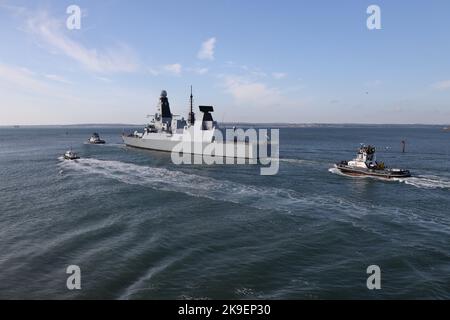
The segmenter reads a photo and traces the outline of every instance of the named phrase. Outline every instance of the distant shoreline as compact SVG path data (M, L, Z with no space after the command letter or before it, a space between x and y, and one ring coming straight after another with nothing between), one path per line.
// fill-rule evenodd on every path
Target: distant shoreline
M239 126L242 127L267 127L290 128L311 128L328 127L332 128L345 127L450 127L450 124L422 124L418 123L414 124L382 124L372 123L374 124L366 123L259 123L237 122L224 122L219 124L223 127ZM36 127L59 128L119 128L142 127L146 124L100 124L74 124L34 125L0 125L0 128L31 128Z

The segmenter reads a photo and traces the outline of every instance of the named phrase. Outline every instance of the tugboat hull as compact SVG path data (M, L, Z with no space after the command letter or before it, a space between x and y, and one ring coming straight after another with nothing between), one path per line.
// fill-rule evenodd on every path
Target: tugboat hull
M385 179L400 178L404 178L412 176L409 170L395 169L369 169L352 167L342 163L335 164L335 166L340 172L347 175L356 176L369 176L381 178Z
M91 144L105 144L105 141L101 139L100 138L99 134L95 132L94 134L93 132L93 134L88 141Z
M65 156L64 155L64 159L67 160L77 160L81 158L78 156L73 157Z

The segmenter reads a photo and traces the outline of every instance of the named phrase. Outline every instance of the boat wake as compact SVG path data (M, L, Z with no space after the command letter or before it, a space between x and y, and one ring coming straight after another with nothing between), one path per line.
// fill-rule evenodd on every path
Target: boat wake
M98 144L94 144L87 141L83 142L83 145L88 146L92 146L106 148L111 147L120 148L124 148L126 147L125 144L121 143L112 143Z
M380 180L389 182L390 181L400 182L409 185L419 188L428 189L450 189L450 179L431 175L422 175L404 178L398 178L386 179L370 176L354 176L345 174L336 168L330 168L328 172L339 175L359 179L367 179L365 178Z
M300 211L306 208L332 208L339 211L347 212L349 208L355 210L353 203L348 203L332 196L314 195L303 195L295 190L244 184L227 180L221 180L209 177L156 167L143 166L119 161L101 160L89 158L73 161L61 161L60 165L66 174L77 173L92 175L97 175L131 185L137 185L162 191L177 192L196 197L207 198L212 200L229 202L259 209L281 211L290 213ZM424 188L450 188L450 181L436 180L420 177L415 178L407 178L394 180ZM334 174L344 175L334 168L328 170Z
M285 158L269 158L267 159L273 162L277 161L280 163L286 163L291 165L306 166L316 166L319 164L321 164L321 162L317 161L303 159Z
M310 165L315 165L319 162L316 161L303 159L296 159L284 158L280 158L279 161L282 162L293 164Z
M399 178L394 180L401 182L402 182L406 184L414 186L418 188L431 189L450 189L450 179L431 175L420 175L418 176L406 178Z
M317 200L304 198L297 192L293 190L242 184L226 180L219 180L212 178L163 168L142 166L118 161L111 161L99 160L91 158L87 158L74 161L64 161L60 164L67 172L74 170L82 173L99 175L128 184L135 185L139 185L159 190L183 193L192 196L247 205L254 208L287 211L291 211L299 206L310 205L314 205Z

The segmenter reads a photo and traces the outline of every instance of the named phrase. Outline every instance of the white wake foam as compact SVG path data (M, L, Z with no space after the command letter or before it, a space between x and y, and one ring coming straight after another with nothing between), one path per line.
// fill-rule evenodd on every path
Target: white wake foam
M269 158L271 157L267 158L271 161L277 161L286 163L297 164L317 164L318 162L316 161L303 159L287 158Z
M315 161L303 159L294 159L286 158L282 158L278 160L281 162L283 162L293 164L311 165L317 164L317 162Z
M88 158L75 161L64 161L60 164L66 169L73 170L89 174L95 174L133 185L139 185L165 191L180 192L192 196L201 197L247 205L253 207L261 209L272 209L286 211L290 211L295 208L297 204L308 204L313 205L316 200L303 198L298 192L287 189L249 185L234 182L227 180L220 180L193 174L188 174L180 171L170 170L163 168L142 166L118 161L107 161Z
M83 142L83 144L88 146L101 147L103 148L108 147L117 147L121 148L122 146L124 149L125 145L126 144L120 143L114 143L96 144L92 144L87 141Z
M363 213L366 208L336 197L325 195L305 196L294 190L279 188L251 185L192 174L185 173L180 171L161 168L144 166L117 161L110 161L86 158L75 161L61 161L61 166L65 172L73 171L91 175L98 175L128 184L147 187L158 190L183 193L192 196L212 199L218 201L224 201L248 206L260 209L265 209L289 212L295 212L307 208L318 207L346 212L350 209ZM432 176L420 176L409 178L393 180L406 183L421 188L450 188L450 180ZM329 168L330 172L342 175L336 168Z
M343 176L348 176L344 174L341 171L336 168L332 167L334 168L329 168L328 171L334 174L340 175Z
M418 175L420 176L415 176L407 178L399 178L394 180L396 180L403 183L414 186L418 188L431 189L450 189L450 179L444 177L440 177L431 175Z

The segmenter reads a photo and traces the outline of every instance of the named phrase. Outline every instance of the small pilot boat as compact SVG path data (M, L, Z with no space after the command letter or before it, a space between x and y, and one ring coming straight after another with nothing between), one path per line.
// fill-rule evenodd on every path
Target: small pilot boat
M67 160L76 160L81 158L76 154L76 153L71 150L67 151L66 151L64 155L64 159Z
M342 161L339 163L335 164L335 168L337 168L341 173L352 176L369 176L387 179L396 178L401 178L410 177L411 175L410 171L404 169L386 168L384 162L377 162L375 154L376 149L372 146L366 146L362 145L358 151L357 157L350 161Z
M105 144L105 141L101 139L98 133L93 133L93 134L88 141L91 144Z

